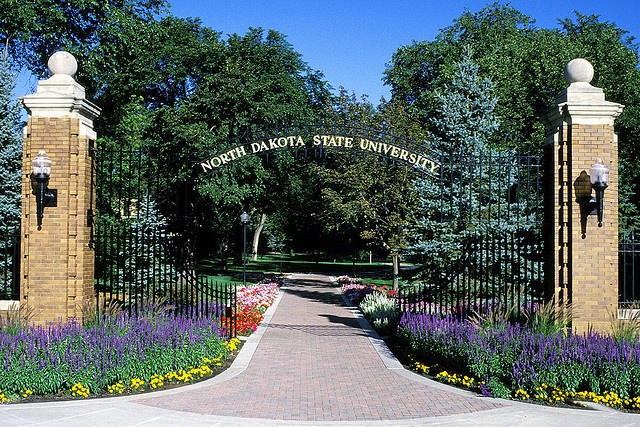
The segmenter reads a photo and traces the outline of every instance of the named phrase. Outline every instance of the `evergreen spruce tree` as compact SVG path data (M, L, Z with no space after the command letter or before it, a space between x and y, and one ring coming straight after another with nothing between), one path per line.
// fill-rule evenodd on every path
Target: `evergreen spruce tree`
M487 151L487 142L499 126L499 121L494 111L499 100L494 94L493 84L490 79L480 79L478 66L473 60L473 50L467 46L464 51L461 61L455 64L455 70L449 83L445 85L444 93L436 92L436 98L439 105L436 109L436 115L432 120L436 131L433 148L445 154L451 154L461 156L476 154L481 154Z
M487 143L498 128L499 120L494 111L498 100L493 94L493 85L489 79L482 79L472 58L473 52L468 47L460 61L456 63L454 73L444 92L435 94L439 104L433 123L437 133L433 138L433 148L442 154L440 176L420 179L416 182L417 207L411 216L414 220L409 233L409 242L406 252L408 258L422 267L417 278L431 289L434 300L449 305L453 300L451 296L462 292L458 284L463 283L477 295L476 278L482 276L482 287L487 299L494 295L506 295L520 285L506 282L504 277L522 279L521 261L511 248L523 234L532 230L536 220L527 211L527 204L509 201L518 176L517 156L511 151L492 151ZM498 255L491 259L483 258L481 247L489 243ZM494 286L506 286L514 289L498 289Z
M16 81L16 75L11 66L6 49L0 56L0 299L9 298L11 293L13 258L19 236L19 231L21 211L21 184L22 146L20 112L20 106L13 98L13 92Z
M131 243L124 245L125 249L120 255L121 265L119 272L119 290L128 296L127 305L138 305L149 300L153 301L166 296L170 285L176 282L176 276L171 267L166 261L167 249L165 245L168 241L167 224L156 209L154 200L147 194L142 200L138 201L138 209L136 215L132 218L125 235L131 236Z

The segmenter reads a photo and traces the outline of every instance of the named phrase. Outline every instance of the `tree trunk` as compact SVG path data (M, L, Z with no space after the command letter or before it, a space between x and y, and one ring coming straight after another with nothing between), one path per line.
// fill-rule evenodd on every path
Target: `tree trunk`
M393 289L397 291L399 287L399 274L400 256L397 252L392 254L393 276Z
M257 261L257 256L259 244L260 236L264 227L266 221L267 215L264 213L262 213L258 224L254 232L252 246L252 258L251 256L252 261Z

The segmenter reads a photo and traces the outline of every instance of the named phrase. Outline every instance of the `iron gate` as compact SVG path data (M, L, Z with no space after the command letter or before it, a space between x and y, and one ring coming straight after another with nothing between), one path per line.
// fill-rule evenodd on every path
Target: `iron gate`
M198 275L192 244L193 240L184 229L173 227L165 219L159 206L172 198L184 197L184 191L168 188L157 181L157 161L146 151L120 146L115 148L95 150L96 202L97 213L93 218L95 230L92 244L95 248L95 282L98 306L116 302L131 313L143 306L168 306L182 314L214 316L220 320L230 336L236 335L235 320L236 290L234 285L221 285ZM188 213L184 213L184 220L188 220Z
M542 163L540 158L511 152L485 152L475 155L440 155L429 150L425 144L393 135L386 131L354 125L316 123L308 125L247 130L245 134L213 146L203 157L209 160L209 173L232 157L242 157L254 149L266 161L279 153L278 141L293 145L293 155L323 159L331 152L355 157L359 153L346 146L349 137L362 156L380 157L385 162L405 164L416 172L415 177L432 188L433 220L457 236L457 251L448 264L440 267L420 285L405 289L405 310L418 309L417 300L430 310L464 312L489 309L497 303L529 308L542 300L543 281L542 270ZM217 310L222 318L228 304L220 302L225 290L199 278L196 268L196 233L176 223L196 220L192 202L187 199L196 193L192 177L171 182L161 181L167 175L156 172L171 159L121 145L97 151L97 214L95 223L96 281L100 301L118 300L130 307L145 299L162 300L183 310L202 312ZM180 208L186 210L174 216L174 224L167 223L160 213ZM188 157L189 166L198 167L198 161Z
M15 301L19 300L20 286L20 225L14 225L10 226L2 225L0 228L0 300L6 300Z
M542 223L543 219L542 194L543 163L540 157L507 152L489 151L481 154L461 156L443 156L439 159L442 166L439 178L428 183L431 188L431 200L425 203L425 209L432 212L431 219L442 235L433 235L434 240L442 239L445 234L455 237L446 243L450 246L447 261L422 274L422 280L400 290L399 301L401 310L453 314L465 316L472 312L484 313L499 306L530 310L544 299ZM433 248L440 249L435 243Z

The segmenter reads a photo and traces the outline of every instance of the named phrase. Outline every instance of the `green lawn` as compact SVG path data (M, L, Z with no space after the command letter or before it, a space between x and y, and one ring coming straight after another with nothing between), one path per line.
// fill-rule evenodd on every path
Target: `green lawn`
M259 255L257 261L247 260L246 272L247 276L247 282L254 282L266 275L285 273L317 273L335 275L348 275L354 277L365 278L368 283L385 284L391 285L392 281L392 268L390 262L373 261L371 264L368 259L364 260L351 260L343 258L329 258L323 254L268 254ZM243 278L243 264L237 260L228 259L226 271L220 269L220 262L212 259L201 262L199 269L201 273L220 283L241 283Z

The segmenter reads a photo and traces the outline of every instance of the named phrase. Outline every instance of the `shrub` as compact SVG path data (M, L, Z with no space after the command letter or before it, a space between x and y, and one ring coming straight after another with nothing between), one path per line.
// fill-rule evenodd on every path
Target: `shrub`
M3 368L0 372L0 389L4 394L17 396L21 390L29 390L38 395L69 393L84 395L86 390L93 392L107 391L108 387L120 381L130 381L133 377L149 383L152 376L169 370L188 369L193 366L200 366L204 357L215 359L228 353L216 319L207 317L189 318L167 312L150 319L122 313L108 322L94 322L88 327L72 322L25 328L14 334L0 331L0 362Z
M374 292L365 296L362 302L360 303L359 308L366 318L373 323L373 325L379 332L386 333L390 333L394 331L396 326L399 315L396 300L385 295L379 292Z
M560 305L551 300L545 303L536 305L532 310L525 310L523 313L527 324L533 331L538 332L544 335L552 335L562 331L566 331L570 324L573 311L571 304Z
M25 304L12 303L4 314L0 313L0 331L10 334L15 334L27 327L31 322L34 313L32 307Z
M486 312L481 313L474 311L470 314L467 320L472 324L479 328L483 329L496 330L494 329L504 330L513 319L514 315L517 311L517 306L504 306L502 302L494 307L488 308Z
M468 322L462 322L450 317L443 318L437 315L413 314L404 314L399 323L399 338L420 361L428 364L434 362L453 370L473 376L484 382L491 393L504 396L504 387L514 395L519 388L534 396L536 390L544 385L571 392L584 391L599 394L606 390L626 399L640 395L640 344L636 341L617 341L610 337L594 334L584 336L560 332L553 334L544 334L516 324L509 324L505 329L491 330L479 329Z
M640 307L636 304L635 304L623 310L623 318L619 318L618 313L610 313L611 335L617 341L637 341L640 337Z

